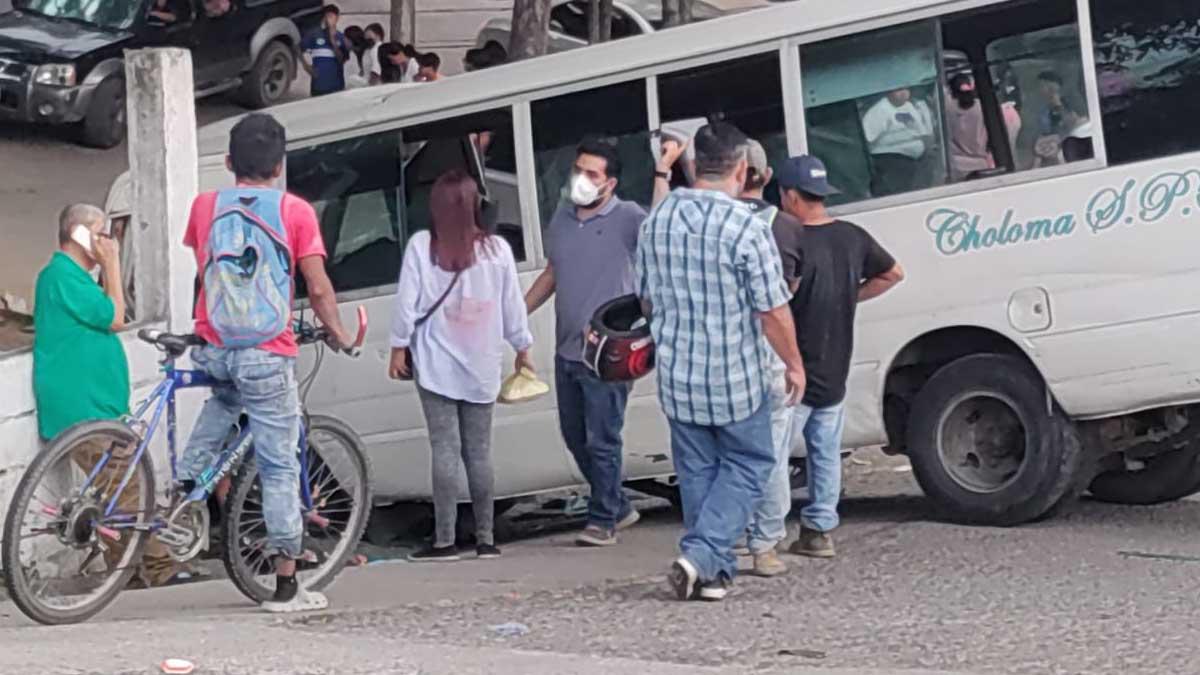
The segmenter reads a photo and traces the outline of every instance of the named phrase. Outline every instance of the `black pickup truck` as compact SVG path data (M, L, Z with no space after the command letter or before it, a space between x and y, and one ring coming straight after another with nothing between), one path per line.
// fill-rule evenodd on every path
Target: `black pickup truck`
M296 75L301 36L319 27L322 0L15 0L13 10L0 14L0 121L77 126L80 141L86 145L107 148L121 143L126 133L126 113L123 50L153 47L179 47L191 50L197 98L231 91L242 105L256 109L276 104L286 95Z

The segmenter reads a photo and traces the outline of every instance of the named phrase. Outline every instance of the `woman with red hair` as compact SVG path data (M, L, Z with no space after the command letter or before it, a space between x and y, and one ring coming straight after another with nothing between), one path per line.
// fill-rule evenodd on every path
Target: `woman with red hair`
M507 342L517 353L515 369L534 369L528 352L533 343L512 250L505 240L487 231L481 216L481 200L475 180L458 169L442 175L434 184L431 199L432 229L413 234L403 258L392 328L389 374L393 379L415 379L429 433L432 456L432 483L436 525L434 542L409 558L414 562L459 560L455 539L460 458L465 465L475 519L477 556L490 559L501 555L493 540L493 471L490 448L493 406L500 389L503 343Z

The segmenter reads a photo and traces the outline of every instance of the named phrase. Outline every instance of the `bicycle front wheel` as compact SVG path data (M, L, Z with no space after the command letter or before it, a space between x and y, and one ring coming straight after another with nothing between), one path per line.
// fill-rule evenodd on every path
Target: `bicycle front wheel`
M354 553L367 524L371 503L369 462L359 438L347 425L331 417L313 416L309 419L308 436L306 479L314 506L305 519L304 556L298 563L298 581L307 590L319 590L329 585ZM266 551L267 533L262 503L262 488L256 461L251 455L242 465L233 479L224 520L225 567L235 586L250 599L260 603L271 599L275 586L273 562Z
M66 624L84 621L105 608L127 584L139 561L149 535L142 527L152 520L154 508L154 472L148 452L141 457L124 489L117 494L140 440L125 423L105 421L81 423L61 434L52 445L37 456L19 482L5 520L2 552L5 585L13 602L30 618L44 624ZM105 511L113 496L118 494L116 508L106 517ZM89 484L88 477L100 463L104 463Z

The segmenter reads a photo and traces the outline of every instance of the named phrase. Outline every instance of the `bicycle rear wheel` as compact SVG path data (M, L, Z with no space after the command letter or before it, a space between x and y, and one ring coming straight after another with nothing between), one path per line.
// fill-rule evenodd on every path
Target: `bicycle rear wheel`
M154 473L149 453L145 453L119 497L116 509L108 517L103 514L127 470L140 439L125 423L107 422L86 422L69 429L35 458L19 482L5 520L2 552L5 586L13 602L30 618L46 625L82 622L105 608L127 584L140 559L149 534L131 526L149 523L154 512ZM91 471L101 460L106 462L87 489L83 487Z
M320 590L330 584L354 552L367 524L371 503L369 463L359 438L349 427L336 419L322 416L313 416L309 419L306 480L313 496L314 509L305 523L304 551L306 558L298 561L298 581L307 590ZM223 524L225 547L224 561L229 577L241 592L256 603L271 600L275 587L273 562L266 553L267 532L263 512L261 486L257 464L251 454L234 476Z

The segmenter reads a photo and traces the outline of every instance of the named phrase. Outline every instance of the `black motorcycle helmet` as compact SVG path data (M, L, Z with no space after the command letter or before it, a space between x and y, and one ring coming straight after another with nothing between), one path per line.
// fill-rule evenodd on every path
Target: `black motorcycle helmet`
M646 375L654 368L655 351L648 321L643 314L639 298L631 294L614 299L601 306L594 314L585 338L583 354L584 364L603 381L618 382L634 381Z

